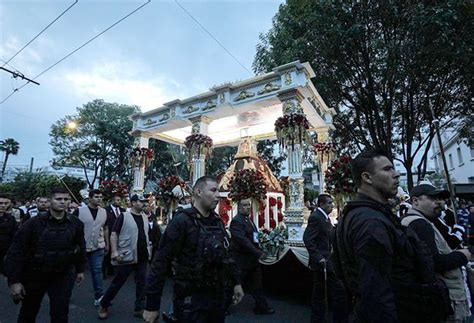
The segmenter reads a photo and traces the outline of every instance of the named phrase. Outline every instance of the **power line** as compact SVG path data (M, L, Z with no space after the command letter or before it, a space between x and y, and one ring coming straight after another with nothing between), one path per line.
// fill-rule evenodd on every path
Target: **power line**
M3 66L4 66L10 62L12 60L28 46L35 40L44 32L58 20L68 11L75 5L78 3L78 0L74 0L76 1L67 8L57 17L44 28L32 39L25 45L12 56L9 60L5 62Z
M211 38L231 56L238 64L253 76L254 74L244 65L220 42L216 37L212 35L212 33L201 24L195 17L178 2L178 0L174 0L177 5L192 19L208 34Z
M69 53L58 61L47 68L34 77L33 76L33 81L39 77L47 72L65 60L84 47L100 36L114 27L127 18L132 15L151 2L151 0L147 0L147 2L141 5L128 14L117 21L104 30L99 33L90 39L80 46ZM5 98L0 102L1 105L16 92L26 86L30 82L27 82L18 88L14 89L12 93L11 93Z

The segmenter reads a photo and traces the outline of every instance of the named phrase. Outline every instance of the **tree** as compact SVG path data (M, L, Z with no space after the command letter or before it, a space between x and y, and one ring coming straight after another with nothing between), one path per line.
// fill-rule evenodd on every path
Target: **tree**
M455 0L422 2L408 2L399 0L342 2L338 1L288 0L286 4L282 4L273 20L273 27L265 34L261 34L253 66L256 72L266 72L276 66L296 60L309 61L318 76L313 82L328 105L338 111L334 119L336 130L333 135L340 149L351 152L357 152L368 146L400 159L407 171L409 189L413 184L413 169L416 157L421 160L417 167L420 176L425 176L428 153L434 136L433 118L442 120L441 127L447 127L461 115L471 113L473 58L472 34L473 30L472 7L468 1Z
M10 155L17 155L20 147L19 148L19 143L15 140L11 138L7 138L7 139L0 141L0 151L4 151L4 158L0 179L0 184L3 180L4 175L6 168L7 163Z
M263 140L258 142L257 146L257 150L259 155L262 159L266 161L269 167L273 173L277 178L280 176L281 171L283 168L282 164L286 159L286 154L280 154L275 152L275 148L277 147L277 140Z
M51 189L55 187L63 187L71 191L73 195L72 200L76 199L80 201L80 196L79 191L85 187L86 183L78 178L67 176L61 177L46 174L42 172L24 172L17 175L12 182L1 184L0 191L11 194L17 200L25 201L33 199L40 196L49 196Z
M213 176L217 176L221 173L226 171L233 163L234 157L237 151L237 147L226 146L214 148L210 158L208 162L208 174Z
M110 179L119 179L130 183L132 177L131 170L128 166L128 153L133 146L134 138L129 134L133 125L128 116L139 111L139 107L112 103L108 103L101 100L95 100L77 108L77 114L64 117L52 125L50 133L51 140L50 144L56 156L53 160L53 164L59 166L78 166L83 168L89 187L93 187L95 182ZM88 178L87 169L91 169L95 172L93 178ZM77 127L68 127L73 121Z
M187 167L187 161L182 147L151 138L149 141L149 148L154 149L154 158L150 166L146 169L145 178L146 181L150 181L157 183L164 177L172 175L178 176L182 179L185 180L189 179L189 173Z

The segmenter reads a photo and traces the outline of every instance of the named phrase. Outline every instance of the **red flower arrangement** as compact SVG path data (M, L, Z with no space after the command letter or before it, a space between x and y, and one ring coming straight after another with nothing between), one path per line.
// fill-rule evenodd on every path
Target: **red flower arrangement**
M115 180L112 180L108 181L103 181L100 185L98 189L102 191L104 196L108 199L110 199L114 196L118 195L119 196L124 197L128 195L128 186L125 184Z
M325 177L326 189L330 194L337 195L348 195L352 194L356 192L356 188L352 178L350 164L352 159L349 155L344 155L339 158L334 160L329 166L325 173Z
M236 172L235 173L229 182L229 186L230 190L229 197L230 198L235 201L238 201L249 198L256 200L260 203L265 200L267 191L267 186L265 182L264 176L260 172L253 169L244 169Z
M160 203L160 205L169 211L174 209L179 201L179 198L174 195L172 191L178 185L184 188L186 185L184 181L175 176L169 176L165 177L159 182L156 193L157 199Z
M195 156L204 155L206 160L209 158L212 151L213 142L211 138L205 135L196 133L186 137L184 144L188 151L188 157L190 162L194 155Z
M133 167L143 167L141 166L149 167L151 163L154 158L154 152L153 150L149 148L144 148L136 147L130 152L129 157L130 165Z
M327 162L329 162L332 156L336 151L336 147L335 144L328 142L324 142L326 143L317 143L313 144L313 148L316 154L319 158L321 165L324 161L325 157L327 158Z
M224 223L226 225L228 224L230 219L228 213L232 208L231 202L229 199L225 198L224 198L220 200L219 207L219 215L221 219Z
M311 139L308 132L309 127L309 123L307 119L304 114L296 113L289 113L291 114L286 114L276 120L275 125L275 130L280 147L284 149L286 147L290 145L293 149L295 144L310 143Z

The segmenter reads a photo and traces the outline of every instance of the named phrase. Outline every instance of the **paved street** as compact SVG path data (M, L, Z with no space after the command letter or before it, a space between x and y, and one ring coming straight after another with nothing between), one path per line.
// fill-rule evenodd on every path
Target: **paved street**
M296 289L294 294L273 293L268 295L269 302L275 309L277 313L270 316L257 316L252 313L253 301L250 297L245 297L242 303L232 309L233 314L225 321L230 323L237 322L293 322L297 323L305 322L309 322L310 312L308 296L302 296ZM83 285L74 289L70 307L70 322L90 322L98 320L96 314L96 309L93 305L93 294L90 276L86 272L86 279ZM133 306L135 295L133 276L132 275L117 296L111 309L109 318L106 322L139 322L140 320L133 317ZM0 323L7 323L16 322L17 314L19 310L19 306L13 304L9 296L6 281L1 277L0 286ZM45 296L40 313L37 318L37 323L49 322L49 304L48 297ZM168 281L165 288L162 306L165 309L169 308L172 286L170 281ZM111 277L105 281L105 286L110 285Z

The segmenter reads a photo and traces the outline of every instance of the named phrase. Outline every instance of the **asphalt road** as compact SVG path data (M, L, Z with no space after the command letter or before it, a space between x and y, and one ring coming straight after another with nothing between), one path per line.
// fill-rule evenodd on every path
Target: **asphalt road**
M309 296L296 288L292 291L280 292L266 292L267 298L269 303L277 312L272 315L258 316L253 314L253 299L247 295L239 305L230 308L232 313L225 321L229 323L242 322L263 322L274 323L278 322L293 323L298 323L309 322L310 316ZM74 323L85 322L89 323L94 321L98 322L96 308L93 304L93 291L90 277L86 271L86 278L81 287L75 286L70 304L70 308L69 321ZM140 319L133 317L133 306L135 298L135 286L132 274L128 281L119 292L110 309L108 322L140 322ZM3 276L0 280L0 323L7 323L16 322L18 312L20 307L12 302L9 296L8 287ZM37 322L41 323L45 322L49 322L49 300L45 295L39 315L37 317ZM168 309L171 303L172 289L171 281L168 281L165 287L164 294L162 301L162 309ZM105 282L105 288L110 284L112 278L108 278Z

